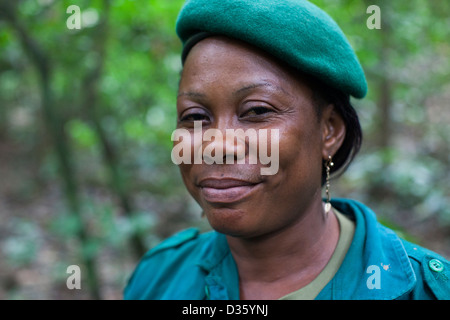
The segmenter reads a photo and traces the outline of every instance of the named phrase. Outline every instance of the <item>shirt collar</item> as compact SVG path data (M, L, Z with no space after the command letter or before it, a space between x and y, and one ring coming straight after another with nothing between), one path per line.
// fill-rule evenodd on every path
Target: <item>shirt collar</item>
M332 281L324 288L323 293L319 294L318 298L328 295L333 299L363 299L390 300L398 298L412 290L416 282L415 274L401 240L394 232L378 223L374 212L364 205L356 201L345 199L337 199L331 202L339 211L347 215L356 222L356 227L353 241L341 266Z
M203 247L203 251L197 264L206 274L205 281L205 294L207 299L214 300L239 300L239 277L236 264L233 258L225 235L214 231L207 244Z

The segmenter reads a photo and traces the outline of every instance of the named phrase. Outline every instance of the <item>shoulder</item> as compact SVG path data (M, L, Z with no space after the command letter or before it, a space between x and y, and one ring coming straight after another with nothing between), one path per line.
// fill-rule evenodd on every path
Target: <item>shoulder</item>
M416 299L422 299L433 298L441 300L450 300L450 262L442 256L428 249L402 239L403 244L412 266L415 272L417 282L415 290L412 293L412 297Z
M136 267L128 281L124 294L124 299L163 299L170 296L171 299L176 298L176 292L182 287L192 286L192 283L200 281L202 277L199 273L200 270L197 265L212 234L211 232L200 234L198 229L191 228L179 232L163 241L158 245L147 252L142 258ZM170 288L175 282L177 287Z
M390 296L400 299L415 299L419 300L432 299L450 299L450 265L448 260L435 252L403 239L393 230L385 226L379 222L375 213L365 205L356 201L348 199L339 199L332 204L337 206L340 211L355 219L356 225L355 237L360 241L353 241L364 247L364 260L372 261L376 264L385 259L393 263L384 278L390 281L389 286L395 294ZM399 287L394 291L394 286Z

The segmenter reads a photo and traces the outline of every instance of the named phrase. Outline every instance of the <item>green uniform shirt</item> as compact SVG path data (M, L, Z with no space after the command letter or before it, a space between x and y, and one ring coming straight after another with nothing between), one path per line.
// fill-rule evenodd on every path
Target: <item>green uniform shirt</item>
M332 200L332 206L355 222L355 229L352 242L337 272L315 298L324 300L365 299L389 300L396 299L450 299L450 263L443 257L431 251L401 239L391 230L377 222L375 214L366 206L356 201L345 199ZM124 299L181 300L200 300L204 299L219 300L239 300L239 278L237 268L224 235L214 231L201 234L195 229L188 229L169 238L147 253L142 259L131 276L124 292Z
M279 299L281 300L313 300L334 276L337 272L340 266L343 261L350 246L353 238L355 227L354 222L338 211L334 209L334 211L338 220L340 229L339 239L332 256L324 268L314 280L305 286L298 290L290 293Z

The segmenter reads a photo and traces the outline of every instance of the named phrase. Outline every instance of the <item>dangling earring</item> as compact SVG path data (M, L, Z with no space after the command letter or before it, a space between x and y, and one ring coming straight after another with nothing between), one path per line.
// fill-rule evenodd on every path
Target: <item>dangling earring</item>
M327 160L325 164L326 174L326 182L325 191L327 199L325 205L325 212L327 215L331 208L330 197L330 174L331 168L335 165L333 164L331 155L329 155Z

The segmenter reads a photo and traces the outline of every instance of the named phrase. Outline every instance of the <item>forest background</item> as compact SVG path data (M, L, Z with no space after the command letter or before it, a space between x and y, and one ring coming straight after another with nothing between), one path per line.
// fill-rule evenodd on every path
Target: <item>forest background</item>
M179 77L181 45L175 33L175 22L183 0L0 0L0 299L121 299L124 285L142 254L164 238L183 228L195 226L208 231L208 225L200 216L200 210L184 189L177 167L170 161L171 134L175 127L175 102ZM359 113L364 133L363 149L343 176L332 181L332 197L351 197L372 207L381 221L407 238L450 258L450 142L450 1L403 0L389 1L313 0L338 22L356 51L368 78L369 92L365 99L352 102ZM67 288L68 268L73 264L81 269L81 290ZM367 20L372 16L366 10L371 4L380 7L381 29L368 29ZM80 7L81 29L69 29L67 8L72 5Z

